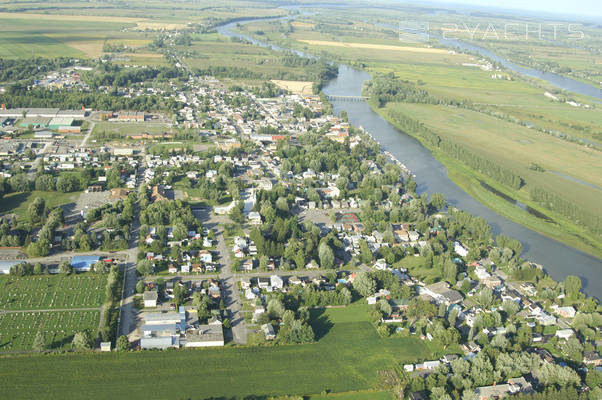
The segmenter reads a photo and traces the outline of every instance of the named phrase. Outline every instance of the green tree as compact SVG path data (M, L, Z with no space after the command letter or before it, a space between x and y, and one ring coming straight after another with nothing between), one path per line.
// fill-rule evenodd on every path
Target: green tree
M431 197L430 205L436 210L440 210L445 207L446 203L445 197L442 194L438 193L433 193Z
M568 276L567 276L564 282L565 291L570 297L574 297L578 294L581 289L582 285L581 279L576 276L570 275Z
M322 241L319 246L318 250L320 262L320 265L322 268L329 269L334 267L334 254L330 246L324 241Z
M363 271L359 272L354 281L353 284L354 289L364 297L370 296L374 294L376 290L376 283L375 281L368 272Z
M78 332L74 335L72 342L73 347L80 350L87 350L91 348L91 340L89 332L86 330Z
M127 336L126 335L122 335L117 339L116 346L116 350L121 352L126 351L128 350L129 346L129 341Z
M70 262L66 261L64 261L59 264L59 273L68 275L69 274L72 272L72 268Z
M137 262L137 270L140 275L150 275L153 271L153 265L151 261L147 259L144 259Z
M36 197L28 207L27 215L30 221L34 224L41 222L44 216L45 207L45 202L44 198Z
M137 280L136 286L135 288L137 293L143 293L145 289L145 283L143 280L139 280L138 282Z

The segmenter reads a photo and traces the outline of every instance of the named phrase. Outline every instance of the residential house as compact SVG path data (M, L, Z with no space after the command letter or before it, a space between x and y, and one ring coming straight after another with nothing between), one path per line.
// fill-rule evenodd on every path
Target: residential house
M151 291L145 291L143 294L144 308L149 308L156 307L157 305L158 296L158 292L155 290Z

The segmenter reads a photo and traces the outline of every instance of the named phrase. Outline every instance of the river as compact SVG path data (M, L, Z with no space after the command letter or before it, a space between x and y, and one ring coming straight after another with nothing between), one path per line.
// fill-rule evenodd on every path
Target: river
M415 175L419 193L442 193L451 205L485 219L491 227L492 232L496 235L502 233L521 241L523 248L523 257L544 266L547 273L555 280L562 280L568 275L578 275L582 280L584 292L599 299L602 298L602 280L599 275L602 270L602 260L535 232L499 215L474 199L448 178L446 169L433 155L414 138L397 129L374 111L365 101L346 102L342 101L332 101L335 113L346 110L351 124L361 126L379 142L384 150L388 151L409 168ZM364 71L357 70L346 65L340 65L338 77L332 80L324 86L323 90L327 95L350 96L360 96L364 83L370 79L370 74ZM237 23L249 23L256 20L252 19L228 24L218 27L218 32L226 36L243 38L257 45L283 51L281 47L271 45L234 31ZM310 56L302 52L295 51L299 55Z

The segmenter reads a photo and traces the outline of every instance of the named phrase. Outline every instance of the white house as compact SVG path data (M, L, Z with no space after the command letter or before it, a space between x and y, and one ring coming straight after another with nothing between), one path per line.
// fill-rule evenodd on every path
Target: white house
M567 329L563 329L556 331L555 336L561 339L565 339L566 340L570 338L574 333L573 329L569 329L571 328Z
M147 308L156 307L157 305L158 293L157 291L145 291L143 294L144 307Z
M454 244L454 251L459 255L462 257L464 257L468 254L468 250L461 242L457 241L455 241Z
M272 288L277 289L282 289L284 285L284 283L281 277L277 275L271 275L270 278L270 284Z

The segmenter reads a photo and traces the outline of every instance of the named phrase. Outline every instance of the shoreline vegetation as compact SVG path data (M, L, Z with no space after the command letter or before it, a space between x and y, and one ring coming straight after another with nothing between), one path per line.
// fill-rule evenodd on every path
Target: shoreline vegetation
M451 180L477 201L499 214L529 229L598 258L602 260L602 249L596 240L584 229L575 225L564 217L551 210L543 208L518 192L498 183L493 179L472 169L460 161L454 159L441 150L436 148L428 143L419 135L403 127L383 108L379 108L375 101L371 100L367 102L373 110L385 119L401 132L409 135L416 139L432 153L434 157L446 167L448 176ZM553 223L547 221L530 213L511 203L500 196L485 188L480 182L484 183L505 195L528 206L552 219Z

